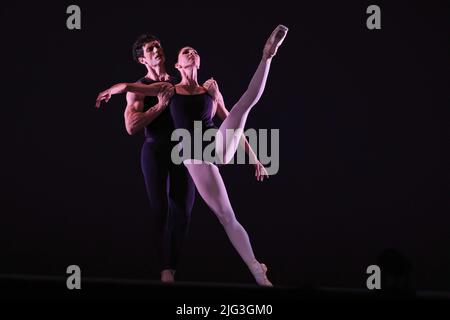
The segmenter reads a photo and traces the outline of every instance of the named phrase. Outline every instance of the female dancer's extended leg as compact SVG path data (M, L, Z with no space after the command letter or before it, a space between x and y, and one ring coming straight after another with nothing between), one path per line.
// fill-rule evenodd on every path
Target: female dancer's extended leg
M236 104L234 105L229 114L220 127L216 136L216 153L219 163L228 163L233 157L238 147L244 129L248 114L252 108L259 100L264 90L269 71L272 58L283 41L286 35L288 30L285 26L279 25L272 33L266 43L263 56L256 71L253 76L247 89ZM226 135L228 130L229 136Z

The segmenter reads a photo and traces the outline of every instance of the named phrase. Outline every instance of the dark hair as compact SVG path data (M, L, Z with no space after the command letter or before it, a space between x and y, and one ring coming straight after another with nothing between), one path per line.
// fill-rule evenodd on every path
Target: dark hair
M177 53L177 58L181 52L184 48L188 47L189 46L184 46L180 48Z
M178 57L183 49L189 47L190 48L194 48L191 46L187 45L182 47L178 50L177 55L177 60L178 62Z
M147 43L154 41L160 41L157 37L151 34L141 34L134 43L132 48L133 58L135 61L139 63L139 57L143 57L144 53L143 50L143 46Z

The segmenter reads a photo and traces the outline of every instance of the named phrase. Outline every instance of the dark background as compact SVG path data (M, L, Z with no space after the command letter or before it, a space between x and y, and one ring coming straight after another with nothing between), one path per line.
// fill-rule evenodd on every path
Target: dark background
M215 77L230 108L244 91L258 63L265 40L276 25L283 22L291 30L274 60L265 93L249 118L247 128L280 128L280 172L263 183L255 181L251 165L229 166L221 169L237 217L248 231L258 258L269 266L271 279L275 284L298 285L309 283L325 286L365 288L367 266L377 263L377 258L386 249L395 249L411 263L413 287L426 290L450 290L450 225L448 195L448 163L444 161L443 146L448 146L447 119L441 111L449 106L449 10L445 2L411 1L382 2L304 1L292 5L278 1L266 4L246 3L126 1L121 4L77 3L81 8L82 30L66 29L66 9L72 2L56 4L18 2L1 6L3 73L3 150L0 270L2 274L64 275L68 264L79 264L84 276L152 279L152 245L149 241L149 208L139 164L142 135L128 137L123 122L124 96L116 96L99 110L94 108L96 94L117 82L132 82L145 75L145 69L132 61L131 46L137 35L150 31L163 40L169 73L177 74L173 67L177 50L184 45L193 45L202 57L200 80ZM220 223L197 196L189 237L178 275L178 280L253 283L251 275L229 242ZM366 7L377 3L381 8L382 30L369 31L366 27Z

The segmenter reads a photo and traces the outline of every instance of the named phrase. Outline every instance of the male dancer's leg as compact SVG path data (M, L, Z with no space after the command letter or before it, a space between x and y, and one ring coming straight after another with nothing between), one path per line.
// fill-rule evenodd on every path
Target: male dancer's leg
M168 170L168 159L169 148L156 142L145 142L142 147L141 152L141 166L150 206L150 215L152 219L151 228L151 238L155 245L157 252L157 263L159 271L170 268L169 240L170 236L167 227L168 199L167 192Z
M172 161L169 165L169 207L168 228L170 233L169 246L169 265L171 270L176 270L183 248L184 243L188 230L193 206L195 198L195 185L189 173L183 164L175 165Z

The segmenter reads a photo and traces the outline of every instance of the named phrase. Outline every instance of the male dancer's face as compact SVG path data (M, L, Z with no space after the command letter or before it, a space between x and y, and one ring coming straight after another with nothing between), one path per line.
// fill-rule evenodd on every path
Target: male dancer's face
M155 40L145 44L143 47L143 57L139 58L140 62L151 67L154 67L165 64L165 57L164 52L161 45L159 41Z

